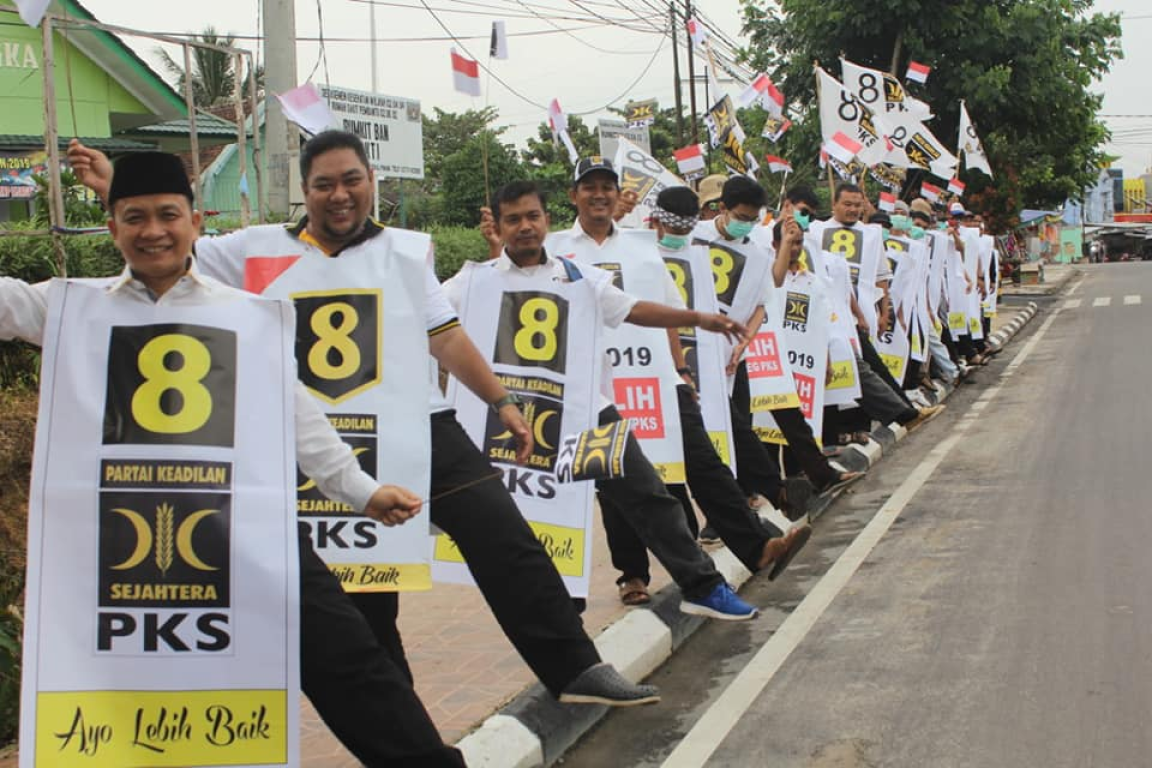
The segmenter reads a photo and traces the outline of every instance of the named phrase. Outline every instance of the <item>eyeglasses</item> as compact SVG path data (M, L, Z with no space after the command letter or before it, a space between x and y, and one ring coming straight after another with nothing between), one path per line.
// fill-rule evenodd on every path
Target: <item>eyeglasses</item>
M738 215L735 212L729 211L729 216L734 220L746 223L754 223L760 220L759 214L755 214L750 217L746 217Z
M705 204L704 207L707 210L711 212L718 212L720 208L720 201L714 201Z

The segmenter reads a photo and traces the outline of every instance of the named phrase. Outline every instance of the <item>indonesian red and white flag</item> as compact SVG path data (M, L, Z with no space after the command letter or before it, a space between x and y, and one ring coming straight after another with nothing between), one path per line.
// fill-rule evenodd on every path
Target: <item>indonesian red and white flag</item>
M758 102L772 115L778 117L783 116L784 98L782 93L765 73L760 73L744 90L737 99L742 106L747 107Z
M768 164L769 170L774 173L791 173L793 169L790 163L786 160L778 156L772 155L766 155L765 160Z
M458 91L476 97L481 96L481 89L478 62L460 55L453 48L451 54L454 88Z
M673 154L679 170L682 175L687 176L702 172L705 167L705 158L703 146L698 143L680 149L674 150Z
M943 194L943 190L927 182L923 182L921 190L921 196L933 202L938 202Z
M914 61L910 61L906 73L906 79L914 81L922 84L925 83L931 70L931 67Z
M687 19L687 29L693 46L698 48L704 46L708 39L707 34L702 24L694 17Z
M46 12L51 0L15 0L15 4L23 21L31 27L38 27L42 18Z
M894 194L889 192L882 192L879 194L878 207L879 209L886 212L891 212L895 210L895 206L896 198Z
M568 120L566 115L559 104L558 99L554 98L549 104L548 113L548 124L550 129L554 135L567 131Z
M854 140L842 132L836 132L828 141L824 142L823 150L830 156L835 158L844 164L848 164L852 162L853 158L857 156L863 148L862 144Z
M337 125L338 121L326 102L312 83L307 83L282 94L276 94L285 117L307 132L314 135Z
M962 196L966 185L957 178L953 178L948 183L947 188L948 192L954 195Z
M822 171L828 166L829 155L827 151L822 144L819 155L819 166Z
M502 20L497 20L493 22L490 44L490 57L499 60L508 60L508 48L505 22Z

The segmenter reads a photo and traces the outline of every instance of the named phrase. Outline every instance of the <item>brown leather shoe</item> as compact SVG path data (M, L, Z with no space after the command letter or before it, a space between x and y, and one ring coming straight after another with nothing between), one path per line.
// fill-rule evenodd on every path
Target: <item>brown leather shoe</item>
M811 525L806 522L792 527L787 533L782 536L770 539L766 543L758 564L761 571L767 568L771 567L768 577L770 581L775 580L804 546L810 538L812 531Z
M635 606L649 603L651 599L647 586L642 579L638 577L625 580L618 585L620 598L622 603L627 606Z

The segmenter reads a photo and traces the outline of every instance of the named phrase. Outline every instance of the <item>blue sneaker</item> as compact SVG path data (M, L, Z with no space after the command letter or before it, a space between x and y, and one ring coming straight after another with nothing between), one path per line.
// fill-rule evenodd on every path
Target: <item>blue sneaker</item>
M741 621L750 620L758 616L758 610L742 600L726 582L721 582L707 596L694 600L683 599L679 608L683 613L730 621Z

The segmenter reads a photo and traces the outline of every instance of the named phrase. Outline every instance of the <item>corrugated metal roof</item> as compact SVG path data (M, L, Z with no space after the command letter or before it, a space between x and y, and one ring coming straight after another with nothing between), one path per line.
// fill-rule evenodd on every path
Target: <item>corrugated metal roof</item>
M157 149L155 144L141 142L118 138L98 137L81 137L81 142L86 146L106 152L122 152L153 151ZM0 149L36 149L44 147L44 135L26 135L0 134ZM71 137L60 136L58 142L61 151L66 149Z
M202 114L198 114L196 120L197 135L230 136L236 136L236 124L214 116ZM175 120L133 128L129 133L152 135L190 135L191 129L191 122L184 118Z

